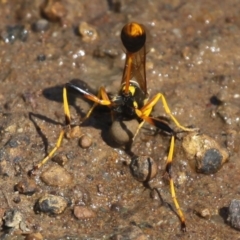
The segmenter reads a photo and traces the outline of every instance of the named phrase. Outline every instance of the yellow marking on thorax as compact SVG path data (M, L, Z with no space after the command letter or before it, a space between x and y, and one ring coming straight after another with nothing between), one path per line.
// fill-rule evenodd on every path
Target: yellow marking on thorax
M130 85L129 87L129 91L132 95L133 96L134 96L136 88L135 86ZM134 108L138 108L138 104L135 100L133 103ZM123 93L125 90L125 84L122 88Z
M136 108L138 108L138 104L135 100L133 103L134 108L138 109Z
M131 91L132 96L134 96L136 88L136 87L130 85L129 88L130 93ZM126 88L125 84L122 88L123 93L125 90L125 86Z

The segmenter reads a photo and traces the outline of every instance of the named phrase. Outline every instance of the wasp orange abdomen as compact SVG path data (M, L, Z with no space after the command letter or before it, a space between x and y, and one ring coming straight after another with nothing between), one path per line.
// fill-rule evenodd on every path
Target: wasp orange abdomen
M133 23L129 23L124 26L121 33L121 39L123 44L127 51L134 53L138 51L144 46L146 39L146 33L143 25L141 25L137 23L131 22Z

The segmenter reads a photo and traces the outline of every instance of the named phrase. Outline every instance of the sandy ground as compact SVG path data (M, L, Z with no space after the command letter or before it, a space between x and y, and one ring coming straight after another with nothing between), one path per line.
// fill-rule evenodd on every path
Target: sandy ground
M220 1L183 1L179 0L143 1L124 0L120 1L74 0L51 1L33 0L0 0L0 131L0 201L1 239L188 239L239 239L239 231L231 227L228 221L228 207L232 199L240 199L239 175L240 111L240 83L239 79L240 61L240 19L239 14L240 4L238 0ZM148 30L146 71L148 88L150 97L159 92L164 94L173 114L182 125L198 127L201 133L208 135L229 153L229 159L217 173L208 175L196 173L194 163L187 158L183 151L181 137L176 142L173 164L173 177L179 202L186 218L187 232L182 233L169 189L169 183L163 177L166 158L169 146L170 137L163 134L156 134L153 127L146 124L134 142L132 149L137 156L151 156L157 164L158 174L147 186L135 180L129 170L130 156L121 148L114 148L108 138L111 114L103 109L97 109L81 127L79 135L89 137L92 145L86 148L80 147L78 139L64 139L58 153L61 159L57 162L49 161L30 179L27 173L36 164L53 148L64 123L64 116L62 98L62 89L65 83L75 79L85 81L94 92L101 86L105 86L108 92L115 93L119 91L124 63L124 49L120 40L120 33L123 25L131 21L136 21L145 25ZM87 100L70 94L70 111L74 123L78 124L91 106ZM58 207L40 211L38 204L46 195L49 202L49 194L59 197L51 202ZM157 117L168 117L159 101L152 114ZM10 212L15 217L9 225L6 217ZM50 173L51 179L44 180L43 174ZM154 186L158 191L150 191L149 186ZM64 161L64 166L59 167L59 162ZM174 125L170 120L170 126L175 129Z

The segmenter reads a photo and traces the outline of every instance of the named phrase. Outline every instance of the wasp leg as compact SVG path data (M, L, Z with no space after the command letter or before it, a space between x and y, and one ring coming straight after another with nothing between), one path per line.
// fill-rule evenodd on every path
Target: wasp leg
M138 126L138 127L132 139L134 141L140 130L143 126L145 122L144 119Z
M163 94L159 93L158 93L142 107L140 111L141 111L143 115L149 116L149 114L151 113L152 109L157 103L160 99L161 100L166 113L167 113L174 122L178 128L179 128L185 131L195 131L199 129L195 128L187 128L181 125L178 121L172 114L169 107L168 106L167 102ZM150 113L148 112L150 111Z
M163 122L156 118L150 117L149 116L151 113L154 106L157 102L155 102L153 106L149 105L150 102L151 104L153 99L151 100L140 109L142 110L136 109L135 110L136 114L143 120L139 125L135 134L133 138L133 141L137 135L139 131L143 126L145 122L146 121L151 124L161 129L170 133L172 133L172 131L165 130L167 125L163 123ZM164 126L166 127L163 127Z
M172 163L174 147L175 138L174 135L172 135L171 140L169 152L166 164L166 171L168 175L170 184L170 190L173 201L178 214L179 218L181 222L181 227L182 231L186 232L186 227L185 218L183 213L179 205L176 195L174 184L172 176Z
M98 93L97 97L92 95L84 95L84 97L94 102L93 106L90 109L86 115L83 119L82 122L83 122L90 116L92 112L98 104L103 105L111 105L111 102L106 92L105 88L101 87L98 92Z
M174 131L170 126L159 119L158 118L150 117L146 115L143 114L140 110L136 109L136 111L135 109L137 116L144 120L143 121L141 124L143 125L144 122L147 122L156 127L172 135L176 134L175 133Z
M176 126L185 131L195 131L199 129L195 128L187 128L181 125L178 121L172 114L165 98L163 94L159 93L158 93L141 108L140 110L138 109L135 110L137 115L144 120L140 123L136 132L133 138L133 141L144 124L146 120L145 118L149 116L151 113L153 108L157 103L160 99L161 100L166 113L167 113L174 122L176 125ZM154 124L158 122L156 121L155 120L153 124L149 118L148 121L151 124L156 125Z
M105 88L101 87L98 92L98 95L96 96L80 87L71 83L67 83L66 86L76 90L78 92L85 98L90 100L95 103L93 105L86 115L83 120L84 121L89 117L94 109L98 104L108 106L110 106L112 103L109 98L106 92Z
M168 176L170 184L170 190L173 201L179 218L181 222L181 227L182 231L186 232L186 227L185 218L183 213L179 205L176 195L175 188L172 176L172 164L174 148L175 140L175 132L165 123L156 118L150 117L149 116L152 109L152 107L145 108L145 112L140 111L142 110L137 109L135 110L137 115L144 120L143 124L145 121L157 127L170 134L171 134L171 140L170 147L166 164L166 166L165 170Z
M32 170L31 169L29 173L31 176L34 172L34 171L38 169L48 161L55 153L59 148L60 147L64 136L65 130L66 129L62 129L60 133L57 141L54 148L50 151L50 153L40 162L36 165L34 166ZM71 120L69 108L67 97L67 91L65 86L63 89L63 102L64 108L65 120L65 124L66 126L70 126Z
M172 176L172 164L173 156L175 141L175 132L165 123L156 118L150 117L143 114L140 110L136 109L136 114L140 117L145 121L157 127L170 134L171 134L171 140L170 147L167 159L166 166L165 170L168 176L170 184L170 190L173 201L178 214L178 216L181 222L181 227L182 231L186 232L186 227L185 218L181 209L178 202L176 195L175 188Z
M151 114L152 108L149 108L145 110L145 112L140 111L142 110L136 109L135 110L135 111L138 116L139 117L143 120L139 125L134 135L133 140L135 139L135 138L138 134L140 130L143 126L145 122L145 118L146 118ZM154 124L150 122L150 124L151 124L155 125Z

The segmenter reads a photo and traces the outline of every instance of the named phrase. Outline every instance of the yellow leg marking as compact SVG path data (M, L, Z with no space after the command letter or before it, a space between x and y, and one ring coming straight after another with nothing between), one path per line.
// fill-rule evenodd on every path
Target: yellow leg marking
M172 162L174 150L175 141L175 137L173 135L171 138L170 147L167 160L166 164L171 164Z
M186 227L184 214L183 213L177 200L177 198L176 194L173 180L171 174L171 168L173 156L174 147L174 143L175 139L173 135L171 138L170 148L167 160L166 167L166 171L169 177L170 185L170 190L173 201L179 217L181 222L181 226L183 231L186 231Z
M138 134L140 130L143 126L146 120L145 117L147 117L151 114L152 108L147 108L149 109L146 109L144 113L140 110L139 109L135 109L135 111L138 116L139 117L143 119L143 120L139 125L137 129L135 135L134 133L133 141L137 135Z
M94 97L96 98L93 98L89 96L85 96L85 97L94 102L93 106L91 107L86 115L83 119L82 122L83 122L90 116L92 112L98 104L103 105L111 105L111 102L106 92L105 88L101 87L98 92L97 98L95 95Z
M64 110L65 116L65 120L66 126L68 123L69 125L71 120L70 116L70 112L67 98L67 91L65 86L63 89L63 100Z
M144 105L141 109L142 114L148 116L151 112L153 107L156 105L159 100L161 100L166 113L167 113L177 126L178 127L183 130L186 131L195 131L196 129L191 128L187 128L181 125L177 120L172 114L165 98L162 93L158 93L149 101L148 101L146 105ZM150 110L150 113L149 112Z

